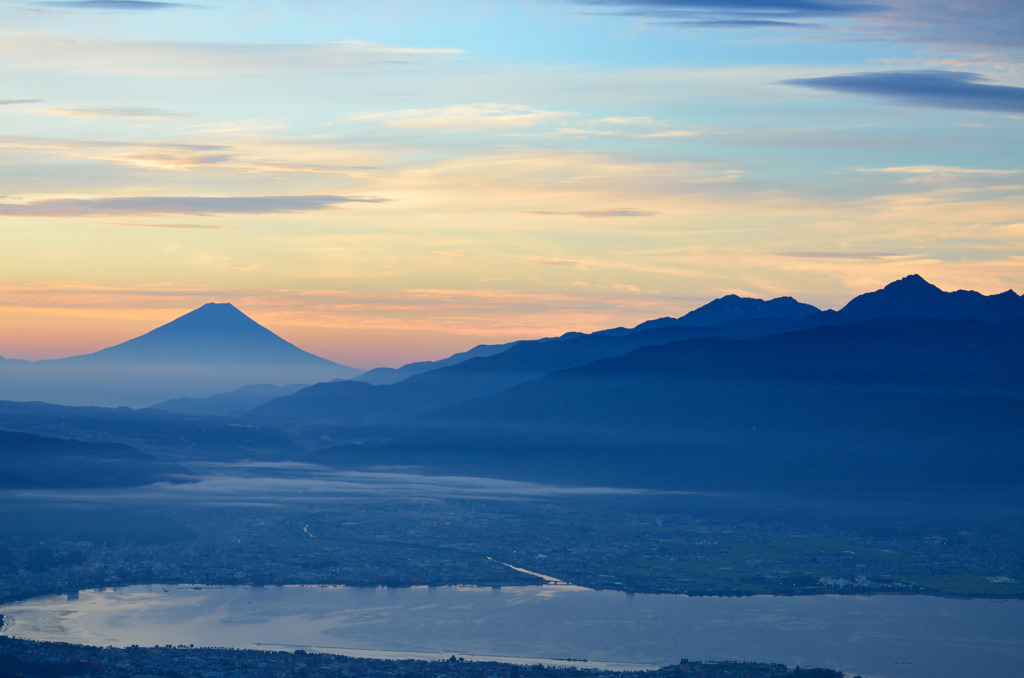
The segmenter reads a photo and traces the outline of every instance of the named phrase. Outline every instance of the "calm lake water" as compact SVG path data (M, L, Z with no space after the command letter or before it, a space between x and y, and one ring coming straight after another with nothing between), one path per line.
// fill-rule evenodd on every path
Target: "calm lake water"
M1019 677L1024 663L1024 600L958 600L918 596L839 596L726 598L628 594L559 585L496 588L454 587L393 589L332 587L203 587L155 585L84 591L74 600L62 595L35 599L0 607L7 620L3 632L12 636L106 646L183 644L268 649L305 649L371 657L440 658L455 654L466 657L533 662L569 658L590 660L574 666L650 667L674 663L685 657L692 660L741 659L827 667L878 678Z

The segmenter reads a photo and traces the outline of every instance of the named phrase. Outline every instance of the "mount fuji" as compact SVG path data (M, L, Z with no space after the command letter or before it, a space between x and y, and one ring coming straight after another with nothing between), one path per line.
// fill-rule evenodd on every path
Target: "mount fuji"
M35 361L5 361L0 364L0 398L11 400L36 400L69 405L146 406L164 400L186 396L202 397L256 383L287 384L319 382L356 377L360 370L336 363L298 348L250 318L230 303L208 303L172 321L138 337L93 353L59 359Z

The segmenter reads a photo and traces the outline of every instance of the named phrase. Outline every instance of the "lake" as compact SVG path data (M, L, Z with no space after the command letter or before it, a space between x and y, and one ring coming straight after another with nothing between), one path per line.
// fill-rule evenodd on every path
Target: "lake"
M831 668L878 678L939 678L969 675L991 678L1018 676L1024 661L1024 600L965 600L918 596L694 597L597 591L566 585L491 588L465 587L364 588L300 586L272 587L151 586L82 591L76 596L53 596L4 605L5 635L104 646L191 644L199 646L325 651L364 657L405 658L445 658L455 653L466 658L613 668L654 667L678 662L683 657L693 660L739 659Z

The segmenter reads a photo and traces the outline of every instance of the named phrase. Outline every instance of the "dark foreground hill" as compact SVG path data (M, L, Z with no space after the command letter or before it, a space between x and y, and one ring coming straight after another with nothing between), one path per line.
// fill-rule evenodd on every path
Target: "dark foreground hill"
M129 408L77 407L35 402L0 401L0 431L24 431L43 436L108 444L123 443L163 459L204 461L232 459L291 458L301 456L302 448L281 431L256 424L250 424L223 417L197 416L150 409L133 410Z
M186 482L192 474L181 466L156 461L150 456L121 443L95 443L9 431L0 431L0 488L57 488L118 487L144 485L159 481Z

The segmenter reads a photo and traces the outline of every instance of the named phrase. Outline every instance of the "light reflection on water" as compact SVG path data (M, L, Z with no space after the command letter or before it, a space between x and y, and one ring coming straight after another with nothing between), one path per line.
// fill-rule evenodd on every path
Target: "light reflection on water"
M330 587L205 587L153 585L81 592L76 601L60 595L7 605L0 612L8 618L4 633L20 637L98 645L185 645L326 651L365 657L440 659L451 656L531 663L568 658L589 660L568 664L579 667L648 668L689 659L741 659L833 668L856 674L886 678L938 678L967 675L1014 676L1024 661L1024 600L957 600L918 596L847 596L708 598L662 595L633 595L561 585L491 588L462 587L366 588Z

